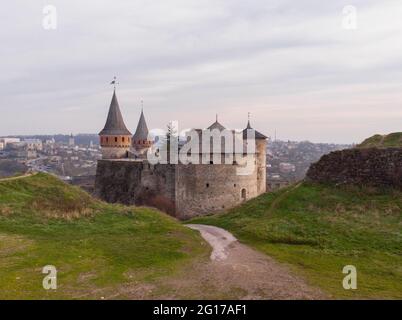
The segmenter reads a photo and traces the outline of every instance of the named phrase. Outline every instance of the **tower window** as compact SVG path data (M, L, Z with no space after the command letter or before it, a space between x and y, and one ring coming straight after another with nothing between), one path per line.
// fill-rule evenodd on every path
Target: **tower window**
M206 187L209 188L209 183L206 183Z
M241 197L243 201L246 200L246 189L242 189L241 192Z
M107 143L109 139L107 138L109 137L106 137L106 141Z
M115 136L115 142L119 141L118 140L117 136L116 138Z
M122 142L125 142L125 137L122 137Z

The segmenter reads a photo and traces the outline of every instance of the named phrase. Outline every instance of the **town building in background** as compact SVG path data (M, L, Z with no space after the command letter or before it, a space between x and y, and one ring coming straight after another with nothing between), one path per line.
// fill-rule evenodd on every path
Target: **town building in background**
M327 154L333 151L351 148L352 145L331 144L321 143L313 143L306 141L301 142L273 140L269 139L267 146L267 191L273 191L288 186L304 179L308 169L312 163L316 162L325 154Z
M70 147L74 147L75 145L75 140L73 134L71 134L69 138L69 140L68 144Z
M75 136L67 135L0 137L0 177L11 176L15 174L31 171L53 174L65 181L82 186L90 192L93 188L96 169L96 161L101 158L101 153L100 146L92 141L97 141L97 135L85 134Z

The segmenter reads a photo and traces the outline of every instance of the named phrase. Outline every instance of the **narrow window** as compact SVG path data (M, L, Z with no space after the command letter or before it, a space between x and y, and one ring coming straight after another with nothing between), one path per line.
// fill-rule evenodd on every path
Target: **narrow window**
M116 138L115 136L115 142L119 141L118 140L117 136Z
M241 192L241 196L243 201L247 200L246 199L246 189L242 189Z
M125 137L122 137L122 142L125 142Z
M206 187L209 188L209 183L208 184L207 182Z

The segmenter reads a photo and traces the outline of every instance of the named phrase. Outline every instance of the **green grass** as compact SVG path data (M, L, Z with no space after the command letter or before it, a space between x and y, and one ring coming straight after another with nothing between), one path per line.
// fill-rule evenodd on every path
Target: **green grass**
M112 296L120 285L154 283L161 277L172 274L198 257L207 255L208 247L200 245L202 241L198 234L182 225L169 216L150 208L138 208L107 204L96 200L78 188L68 185L49 175L39 174L30 177L0 182L0 299L64 299L73 298L98 299L105 295ZM55 265L58 271L58 290L45 291L42 286L43 275L40 270L46 265ZM125 298L124 294L118 294L118 298Z
M386 135L383 135L377 134L364 140L364 141L356 147L360 148L367 148L374 147L378 148L397 147L399 148L402 147L402 132L397 132Z
M303 275L308 282L321 288L335 298L389 298L402 299L402 194L397 192L354 189L341 189L304 183L273 193L265 194L225 213L221 214L193 219L191 223L201 223L219 226L230 231L241 241L287 264L296 272ZM358 290L344 290L342 286L342 270L345 265L354 265L357 269Z

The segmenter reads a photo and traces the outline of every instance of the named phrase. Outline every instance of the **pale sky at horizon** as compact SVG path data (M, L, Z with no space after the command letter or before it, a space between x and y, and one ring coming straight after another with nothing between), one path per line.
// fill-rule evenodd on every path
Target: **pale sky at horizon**
M168 121L178 119L180 128L205 128L213 122L217 112L221 123L229 128L245 127L249 111L253 127L265 134L285 140L346 143L358 142L376 133L388 133L402 130L402 2L397 0L322 1L318 0L248 0L168 0L138 1L134 0L104 1L50 0L44 1L14 0L3 2L0 14L1 66L0 135L98 133L104 126L113 88L109 84L115 74L119 78L118 99L127 127L134 133L140 113L142 98L149 128L165 128ZM44 6L50 4L57 8L57 30L45 30L42 26ZM357 8L357 28L353 30L342 28L343 8L351 4Z

